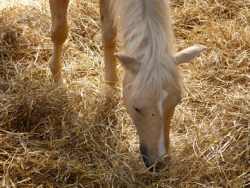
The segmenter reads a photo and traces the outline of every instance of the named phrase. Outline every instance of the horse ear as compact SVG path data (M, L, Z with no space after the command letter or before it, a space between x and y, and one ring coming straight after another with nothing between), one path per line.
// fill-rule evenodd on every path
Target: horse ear
M203 45L195 44L197 45L194 45L179 52L174 55L176 56L174 56L176 64L178 65L189 62L196 57L200 56L200 55L203 51L207 49L207 47Z
M140 62L138 61L134 58L126 55L122 53L116 53L115 55L118 60L120 61L124 68L128 70L132 73L137 74L139 72L140 66Z

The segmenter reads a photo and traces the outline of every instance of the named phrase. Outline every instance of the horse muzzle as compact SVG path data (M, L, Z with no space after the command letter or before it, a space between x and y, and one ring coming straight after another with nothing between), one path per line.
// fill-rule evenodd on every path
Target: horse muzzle
M161 170L165 167L166 167L166 165L165 161L159 160L160 159L155 159L151 157L149 151L145 145L140 145L140 150L141 154L145 167L149 169L149 171L153 172L156 171L154 172L159 172Z

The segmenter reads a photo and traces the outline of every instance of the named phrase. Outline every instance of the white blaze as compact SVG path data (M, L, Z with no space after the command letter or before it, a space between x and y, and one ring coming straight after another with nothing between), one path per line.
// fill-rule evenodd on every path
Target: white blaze
M160 99L158 103L158 109L160 113L161 119L163 116L163 104L168 95L168 94L164 89L160 97Z
M162 127L159 143L159 144L158 148L159 146L158 150L159 154L160 157L166 154L165 142L164 135L164 131Z
M164 133L164 125L162 122L159 142L158 148L159 156L161 156L165 154L166 152L165 144ZM161 95L160 100L158 103L158 108L161 118L162 120L163 118L164 113L163 104L164 102L167 97L168 93L165 91L163 91Z

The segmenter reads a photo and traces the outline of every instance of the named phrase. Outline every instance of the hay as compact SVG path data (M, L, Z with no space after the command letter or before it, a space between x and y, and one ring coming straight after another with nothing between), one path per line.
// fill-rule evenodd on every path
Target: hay
M45 3L43 10L25 6L20 6L2 10L0 16L0 154L0 171L1 187L245 187L249 186L250 156L249 136L250 102L249 86L250 60L250 3L245 0L221 0L217 1L173 0L172 4L178 48L182 48L194 43L206 44L209 48L208 52L191 64L181 66L185 83L186 93L182 103L178 108L172 123L172 157L170 167L157 174L152 174L146 171L139 155L137 138L133 125L124 108L118 94L113 104L106 105L101 93L102 81L102 55L97 1L89 1L85 0L71 5L70 15L71 34L66 45L64 74L67 82L67 86L59 88L53 86L47 64L51 51L51 45L48 29L50 25L48 7Z

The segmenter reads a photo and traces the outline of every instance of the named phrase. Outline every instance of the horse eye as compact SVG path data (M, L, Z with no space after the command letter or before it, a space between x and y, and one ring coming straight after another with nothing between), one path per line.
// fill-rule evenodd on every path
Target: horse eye
M136 107L134 107L134 110L139 113L141 113L141 109L140 109Z

